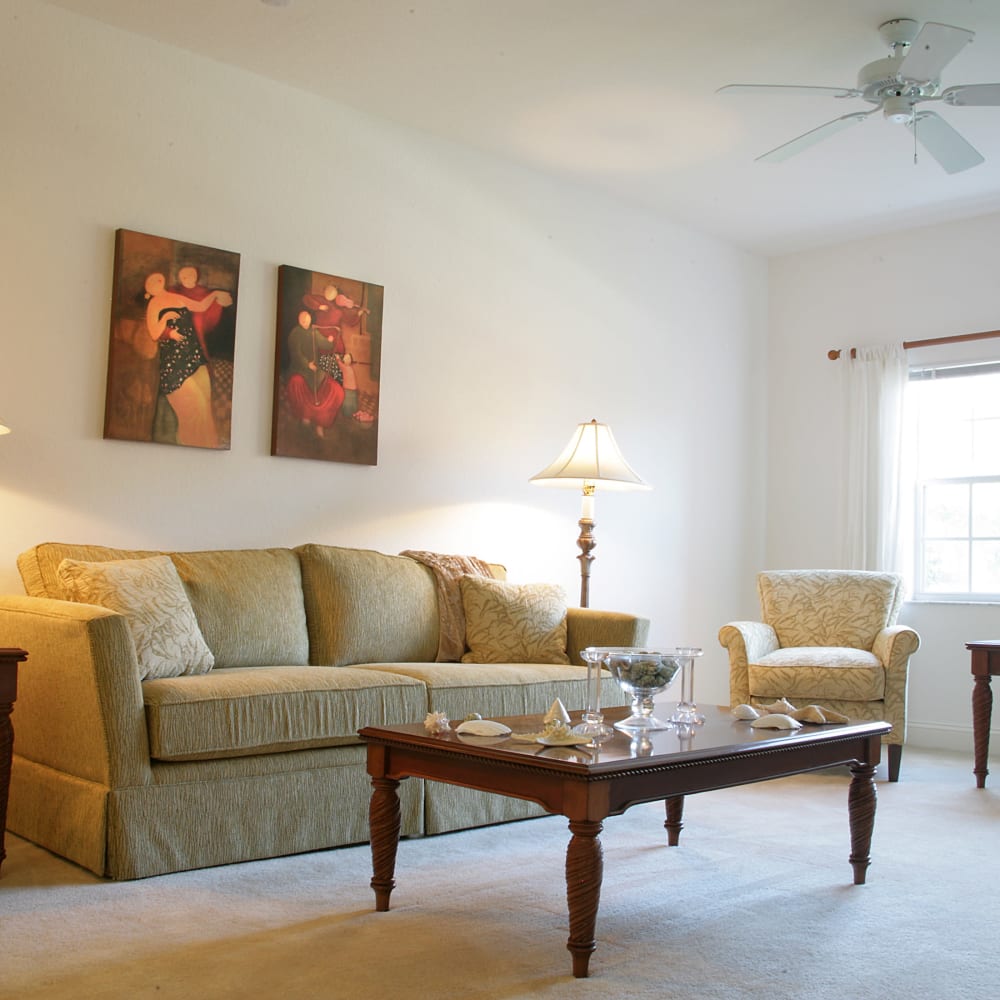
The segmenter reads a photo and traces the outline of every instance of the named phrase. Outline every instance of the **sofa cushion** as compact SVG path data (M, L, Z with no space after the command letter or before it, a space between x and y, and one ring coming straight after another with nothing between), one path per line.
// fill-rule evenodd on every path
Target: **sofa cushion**
M379 661L428 661L436 656L439 634L437 597L433 575L429 569L409 558L384 554L369 550L309 544L296 548L300 560L312 664L337 665Z
M291 665L270 667L222 668L204 676L145 681L142 687L151 757L166 761L210 759L359 743L357 731L365 725L396 724L421 721L427 713L426 689L419 679L393 674L342 668Z
M262 549L167 553L144 550L123 550L103 546L60 543L41 543L18 556L18 566L27 593L31 596L70 599L58 575L58 566L64 558L90 562L137 559L157 555L169 555L183 581L203 635L215 657L216 667L269 665L275 663L306 664L310 658L298 557L291 549Z
M216 658L216 667L269 666L275 664L306 665L309 661L309 645L299 560L291 549L228 550L171 553L171 557L186 588L203 633Z
M75 602L98 605L123 615L126 619L132 636L141 678L163 678L205 673L212 669L215 659L203 638L189 600L173 563L165 555L140 559L87 562L65 559L60 563L57 574L69 598Z
M483 577L467 576L460 581L466 621L466 642L469 651L461 657L465 663L570 663L566 650L567 634L567 612L565 594L559 586L552 584L514 584Z
M486 718L545 713L558 697L570 712L585 708L587 669L576 665L518 664L512 663L475 665L435 662L420 663L373 663L356 665L355 669L406 676L422 682L427 686L428 707L429 711L442 711L452 720L461 720L474 712ZM627 699L609 674L602 679L602 706L624 705Z
M748 664L749 693L756 698L786 698L798 705L797 700L819 701L830 698L860 702L877 701L885 696L885 670L876 656L864 650L845 647L822 647L806 646L783 648L761 657L757 663Z

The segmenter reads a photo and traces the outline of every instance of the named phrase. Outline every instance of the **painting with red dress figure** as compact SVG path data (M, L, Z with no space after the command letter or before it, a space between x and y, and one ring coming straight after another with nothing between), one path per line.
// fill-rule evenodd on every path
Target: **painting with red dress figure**
M274 396L272 422L272 455L372 465L377 464L377 452L383 298L384 286L282 264L279 268Z
M240 254L119 228L116 233L104 438L153 442L223 450L230 448L236 309Z

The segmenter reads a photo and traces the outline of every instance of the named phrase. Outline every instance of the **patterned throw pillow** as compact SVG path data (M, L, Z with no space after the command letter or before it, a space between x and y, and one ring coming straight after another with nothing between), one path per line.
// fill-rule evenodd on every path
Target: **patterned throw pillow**
M208 673L214 665L214 658L204 639L177 570L168 556L156 556L142 559L87 562L63 559L56 571L71 601L102 606L126 616L134 642L142 679Z
M566 648L567 639L566 604L565 594L560 586L549 584L518 585L480 576L466 576L461 579L461 590L466 622L466 643L469 650L461 659L466 663L570 663Z

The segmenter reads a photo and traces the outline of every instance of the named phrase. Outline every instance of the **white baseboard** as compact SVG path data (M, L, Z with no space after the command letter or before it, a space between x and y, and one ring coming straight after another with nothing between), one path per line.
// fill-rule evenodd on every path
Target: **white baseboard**
M908 721L906 744L927 749L936 749L966 752L972 761L974 750L973 730L971 726L961 726L929 722L916 722ZM1000 731L991 727L990 734L990 758L1000 754Z

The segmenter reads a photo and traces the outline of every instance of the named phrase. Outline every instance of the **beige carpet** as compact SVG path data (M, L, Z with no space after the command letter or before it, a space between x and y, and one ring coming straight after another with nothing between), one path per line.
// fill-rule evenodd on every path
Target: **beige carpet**
M688 798L680 848L665 848L662 806L647 804L608 820L604 829L605 879L589 981L571 977L563 878L567 826L555 817L401 843L391 912L373 913L368 848L363 846L122 883L107 883L10 835L0 881L0 995L6 1000L89 1000L93 998L351 998L665 998L845 998L985 1000L999 996L1000 766L994 765L994 787L976 790L970 756L906 749L900 784L880 782L872 863L866 886L851 885L845 772L826 772Z

